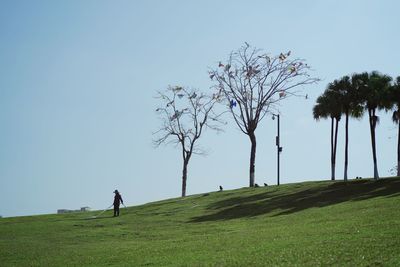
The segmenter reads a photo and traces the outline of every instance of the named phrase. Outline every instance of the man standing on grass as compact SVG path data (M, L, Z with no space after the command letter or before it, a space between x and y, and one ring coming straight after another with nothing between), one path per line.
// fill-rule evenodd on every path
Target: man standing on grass
M113 205L114 205L114 217L119 216L119 209L121 202L123 205L123 201L121 196L118 191L119 190L115 190L114 193L115 193Z

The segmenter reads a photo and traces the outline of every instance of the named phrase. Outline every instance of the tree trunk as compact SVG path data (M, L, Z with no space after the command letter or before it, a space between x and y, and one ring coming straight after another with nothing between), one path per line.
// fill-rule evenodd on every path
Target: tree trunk
M333 173L334 173L333 180L335 180L335 175L336 159L337 144L338 130L339 121L340 120L336 119L335 137L334 144L333 161L333 168L334 166Z
M398 121L398 138L397 155L397 176L400 176L400 121Z
M255 181L255 166L256 148L256 137L253 131L249 135L251 143L251 147L250 162L250 168L249 172L250 178L249 185L250 187L254 187Z
M371 135L371 140L373 157L374 169L374 179L379 179L378 169L377 165L376 148L375 132L376 124L375 110L369 110L370 131Z
M331 142L331 180L335 180L334 160L334 128L334 119L335 118L331 117L331 136L330 134Z
M346 115L345 132L345 158L344 175L344 181L347 181L348 179L347 173L348 165L348 127L349 113L347 110Z
M183 165L182 178L182 197L185 197L186 195L186 190L187 174L187 168L189 160L188 159L184 159Z

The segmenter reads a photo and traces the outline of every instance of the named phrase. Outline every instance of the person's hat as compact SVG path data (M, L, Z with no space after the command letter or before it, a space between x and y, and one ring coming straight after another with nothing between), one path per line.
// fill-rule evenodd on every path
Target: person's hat
M112 193L119 193L118 190L116 190Z

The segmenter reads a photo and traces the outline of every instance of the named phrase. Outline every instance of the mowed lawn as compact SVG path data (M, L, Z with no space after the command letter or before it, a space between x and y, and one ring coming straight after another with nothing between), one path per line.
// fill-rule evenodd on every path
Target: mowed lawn
M94 219L87 219L99 212L7 218L0 219L0 266L322 266L400 266L400 178L388 178L375 181L368 179L345 182L309 182L257 188L246 188L228 191L208 193L173 199L122 209L120 217L113 219L111 210Z

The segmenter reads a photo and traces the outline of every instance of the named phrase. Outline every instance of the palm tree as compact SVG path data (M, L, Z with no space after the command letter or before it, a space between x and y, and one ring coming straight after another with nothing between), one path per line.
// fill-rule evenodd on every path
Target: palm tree
M337 93L334 89L334 84L330 83L325 91L322 95L317 98L316 104L313 109L313 113L314 119L318 120L322 118L326 118L331 117L331 136L330 134L331 142L331 180L335 180L336 151L337 146L338 126L339 122L341 118L341 110L339 100Z
M354 82L354 74L352 78L348 76L343 76L339 81L335 80L334 83L335 84L334 89L338 91L339 95L340 95L339 100L341 104L341 108L342 112L345 116L345 150L344 177L344 181L348 181L348 173L347 175L348 167L348 160L349 126L348 128L349 122L349 117L351 116L359 119L362 115L362 107L360 102L359 91L354 85L353 80Z
M388 109L394 109L392 116L392 118L393 122L398 124L398 134L397 155L397 176L400 176L400 168L399 170L400 162L400 76L396 77L396 81L393 85L388 92L387 97L387 105L386 105Z
M376 151L376 136L375 132L376 126L379 121L379 118L376 114L377 109L383 109L385 106L385 95L387 91L390 87L392 78L389 76L381 74L376 71L374 71L369 74L368 73L364 73L356 75L355 80L355 85L359 88L361 100L364 102L364 107L368 112L370 129L372 150L373 155L374 171L374 179L379 179Z

